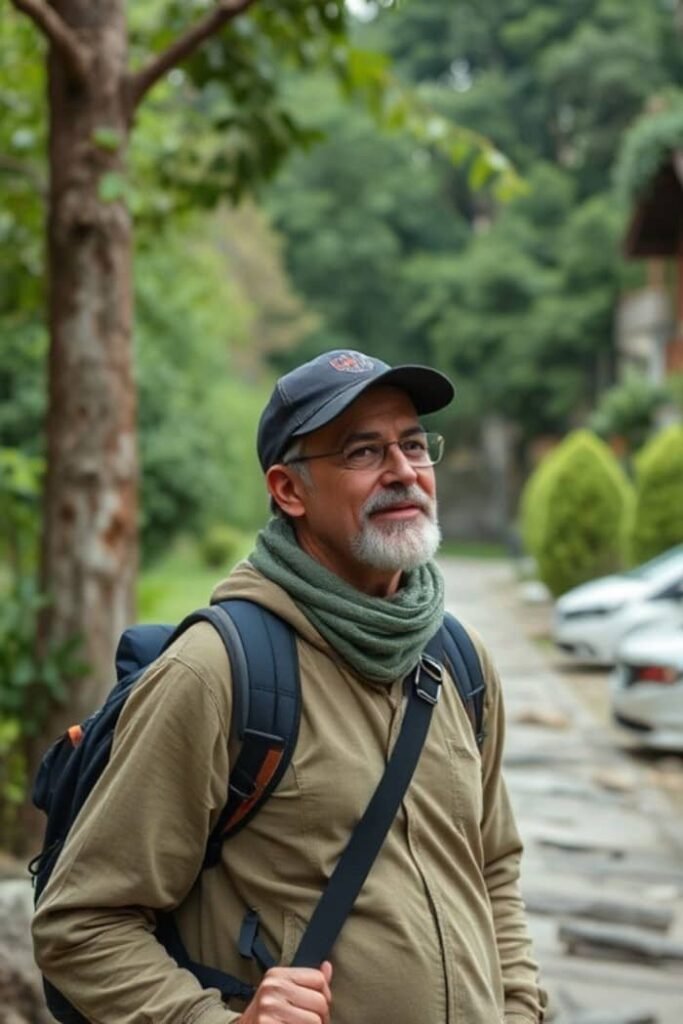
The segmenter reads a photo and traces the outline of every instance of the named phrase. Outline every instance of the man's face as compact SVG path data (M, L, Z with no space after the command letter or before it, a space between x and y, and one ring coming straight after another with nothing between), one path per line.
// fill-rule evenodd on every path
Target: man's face
M311 555L338 575L363 591L377 594L394 592L400 580L401 572L428 561L435 553L441 538L436 519L435 482L433 467L414 467L396 444L387 448L383 463L372 469L348 469L341 457L314 459L305 463L304 475L299 477L297 492L301 501L293 515L299 543ZM336 419L304 439L302 455L310 456L370 443L385 443L404 439L421 428L412 402L404 392L392 387L377 387L366 392Z

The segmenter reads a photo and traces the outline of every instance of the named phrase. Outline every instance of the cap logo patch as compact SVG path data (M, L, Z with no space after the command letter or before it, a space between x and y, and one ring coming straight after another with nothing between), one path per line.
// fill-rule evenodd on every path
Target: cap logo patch
M337 371L353 373L361 373L374 369L374 364L372 360L363 355L351 352L347 352L339 355L330 360L330 365Z

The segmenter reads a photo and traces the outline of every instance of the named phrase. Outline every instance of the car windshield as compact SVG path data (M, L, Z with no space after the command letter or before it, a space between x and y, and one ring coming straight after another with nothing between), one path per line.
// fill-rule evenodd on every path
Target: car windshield
M625 572L625 576L636 579L651 580L666 576L674 577L679 573L683 573L683 545L679 545L671 549L641 565Z

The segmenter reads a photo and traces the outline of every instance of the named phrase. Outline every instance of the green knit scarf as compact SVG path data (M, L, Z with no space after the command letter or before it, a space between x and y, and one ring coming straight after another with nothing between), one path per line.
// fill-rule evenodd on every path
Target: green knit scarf
M401 586L391 598L379 598L366 595L341 579L302 550L288 521L276 516L259 534L254 551L249 560L256 569L285 590L323 637L361 676L374 681L388 682L404 676L415 666L424 647L440 626L444 612L444 588L442 576L435 563L430 562L414 570L404 572Z

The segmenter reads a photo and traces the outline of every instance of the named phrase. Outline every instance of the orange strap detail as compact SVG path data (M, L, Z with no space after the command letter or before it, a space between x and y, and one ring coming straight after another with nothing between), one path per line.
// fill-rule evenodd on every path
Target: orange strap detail
M264 760L255 782L255 790L251 797L239 806L226 824L224 831L226 831L243 818L262 796L264 790L273 777L281 761L283 754L283 748L270 748Z
M83 730L81 725L77 724L72 726L66 731L73 747L77 747L80 743L83 737Z

